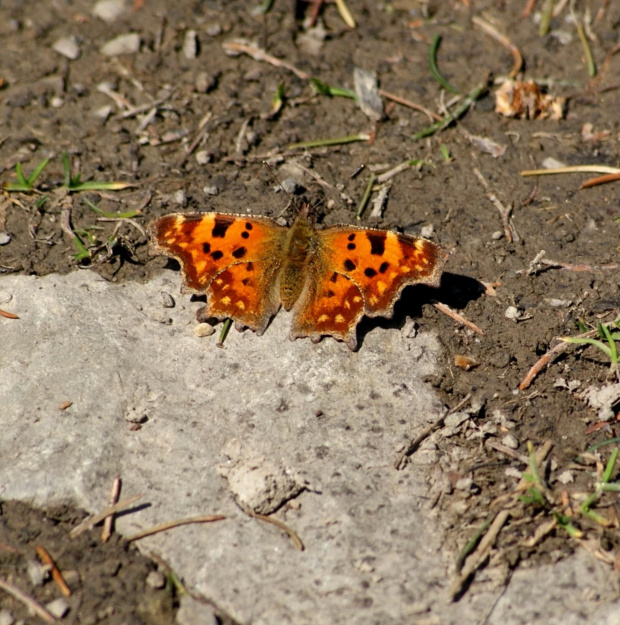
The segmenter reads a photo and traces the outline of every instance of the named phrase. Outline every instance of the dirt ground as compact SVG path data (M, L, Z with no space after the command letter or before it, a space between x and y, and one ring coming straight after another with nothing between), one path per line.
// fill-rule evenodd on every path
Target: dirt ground
M268 160L281 180L293 177L317 206L321 223L352 223L372 171L378 175L410 159L417 162L394 175L382 217L372 217L369 205L360 224L425 235L452 252L439 291L406 290L396 309L397 323L411 315L423 329L436 330L446 350L442 374L430 380L450 408L470 394L479 430L453 429L442 445L465 447L467 460L436 498L454 556L476 532L490 503L508 491L505 458L528 456L527 441L536 449L551 440L553 462L545 467L548 499L522 505L511 530L497 540L508 571L524 562L549 562L573 551L577 543L557 526L525 546L541 521L567 517L612 569L620 545L614 501L601 498L597 507L606 524L575 512L581 494L592 492L597 461L605 465L618 439L618 399L604 423L580 395L588 388L609 384L609 359L600 349L571 346L517 393L530 367L564 337L618 318L619 181L580 190L580 184L596 173L522 178L520 171L540 168L549 157L565 165L619 165L620 4L601 0L575 3L575 15L582 20L598 74L589 78L581 42L567 5L551 20L549 34L539 35L540 0L528 17L521 16L527 1L377 2L349 0L356 27L347 28L334 3L324 3L315 28L307 28L313 5L276 0L271 11L261 15L249 2L136 2L108 23L93 15L93 5L82 0L39 3L5 0L0 7L0 183L14 182L17 162L27 175L45 158L52 159L36 182L37 193L5 193L0 200L0 273L46 274L90 267L111 281L147 280L167 264L149 256L143 226L152 218L171 211L199 210L279 216L287 205L262 161ZM72 623L121 622L102 612L99 596L87 586L85 569L113 581L105 588L129 623L174 623L175 595L163 593L156 611L136 604L135 595L154 566L117 540L106 546L87 538L79 549L69 549L60 529L80 520L79 511L41 512L5 501L0 519L0 573L45 603L52 585L34 588L25 566L38 541L59 558L63 570L78 570L83 604L67 618ZM376 71L381 89L443 115L457 106L429 70L429 48L435 33L443 36L436 56L440 73L465 96L481 83L489 87L457 123L419 140L411 136L433 123L428 117L383 95L384 119L372 122L351 98L315 94L304 73L332 87L353 88L353 68ZM538 80L552 95L567 98L563 119L516 119L495 113L494 81L509 74L516 60L509 50L480 28L477 18L491 24L523 53L525 78ZM135 186L126 190L61 194L63 151L84 180L126 181ZM290 65L280 66L245 55L227 56L222 44L241 39ZM102 44L128 32L140 34L139 51L107 57ZM370 141L290 150L291 143L349 136L370 133ZM483 332L478 334L435 308L430 298L456 309ZM136 218L103 220L83 200L87 199L107 212L141 210ZM73 37L80 55L72 60L53 49L58 40ZM485 425L505 434L503 451L484 444ZM1 593L0 606L22 619L27 613ZM66 228L71 227L88 251L82 258ZM491 155L481 137L506 148L500 155ZM476 366L465 369L455 365L455 356L471 357ZM272 101L282 84L283 108L274 111ZM504 222L496 202L513 210ZM372 330L375 322L362 324L360 336ZM570 469L573 482L558 479Z

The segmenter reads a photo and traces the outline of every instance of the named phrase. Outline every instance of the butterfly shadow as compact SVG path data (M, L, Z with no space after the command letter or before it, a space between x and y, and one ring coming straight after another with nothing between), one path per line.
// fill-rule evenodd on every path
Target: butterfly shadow
M461 275L444 272L442 276L440 286L436 288L420 285L412 285L405 288L394 306L394 313L392 318L376 317L364 317L357 327L358 351L363 344L366 335L376 328L391 329L403 329L408 317L415 319L422 316L423 307L434 301L440 302L452 308L459 309L465 308L469 302L476 300L485 292L485 286L476 279Z

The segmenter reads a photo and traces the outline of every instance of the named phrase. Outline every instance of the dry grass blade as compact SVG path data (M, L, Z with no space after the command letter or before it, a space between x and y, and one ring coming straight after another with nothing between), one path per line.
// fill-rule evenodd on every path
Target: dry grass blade
M230 54L240 54L244 53L259 61L263 61L271 64L276 67L281 67L289 70L302 80L307 80L311 77L306 73L287 62L279 59L269 54L265 51L261 49L244 42L228 42L223 44L224 50Z
M396 95L381 89L379 89L379 94L387 99L412 109L423 113L427 115L431 121L443 121L443 118L438 114L420 105L400 97Z
M411 441L398 457L394 464L394 468L397 470L401 470L405 465L404 460L413 453L424 440L434 432L442 427L443 427L446 417L457 411L471 400L471 394L467 394L457 405L450 409L445 411L437 420Z
M353 17L344 0L335 0L335 3L342 18L345 23L352 29L356 28L356 23Z
M303 543L297 534L289 527L284 523L278 520L265 515L252 512L248 512L249 516L260 520L273 525L284 531L289 536L292 541L295 548L303 552L305 548Z
M35 548L37 554L44 564L50 567L53 580L58 586L62 594L66 597L71 596L71 591L64 579L61 573L48 551L41 545L37 545Z
M49 611L14 585L0 578L0 588L4 590L15 598L23 603L39 617L47 623L55 623L59 622Z
M88 531L107 517L129 507L142 498L142 495L138 494L121 501L114 505L108 507L99 513L88 517L82 523L71 530L69 534L70 538L75 538L85 532Z
M189 524L208 523L220 521L226 519L226 517L222 515L201 515L172 521L158 525L138 533L132 536L127 539L128 542L136 541L151 535L158 533L180 526Z
M0 309L0 316L10 319L19 319L19 316L16 315L7 311Z
M514 63L509 75L510 78L514 79L521 70L523 63L523 58L521 53L517 47L506 37L502 35L489 23L477 16L472 17L472 22L478 26L494 39L510 51L514 59Z
M509 510L501 510L496 516L479 544L478 549L469 556L464 565L460 573L452 585L450 591L450 595L453 600L457 598L461 593L465 585L471 576L487 559L498 535L510 516Z
M619 174L620 174L620 169L615 167L600 165L579 165L575 166L568 166L548 169L525 170L520 172L520 175L525 177L528 176L553 175L558 174L581 173Z

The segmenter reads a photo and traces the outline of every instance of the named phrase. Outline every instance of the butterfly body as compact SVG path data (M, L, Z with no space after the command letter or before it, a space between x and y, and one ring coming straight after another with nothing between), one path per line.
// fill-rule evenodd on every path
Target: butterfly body
M352 350L357 346L356 327L362 315L392 317L394 303L406 285L419 283L437 286L448 254L431 241L393 232L340 225L317 230L309 217L307 208L302 210L289 229L265 217L204 213L170 214L155 220L149 228L156 249L177 259L183 267L185 284L190 290L207 293L207 315L220 319L231 318L240 326L246 326L261 334L280 307L293 312L291 338L309 337L316 341L326 334L345 341Z

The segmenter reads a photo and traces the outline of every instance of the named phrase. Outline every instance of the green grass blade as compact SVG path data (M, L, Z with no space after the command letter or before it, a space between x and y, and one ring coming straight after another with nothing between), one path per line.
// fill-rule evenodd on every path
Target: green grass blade
M130 219L140 214L140 211L129 211L121 213L104 211L88 200L84 198L85 204L92 210L98 214L106 218L111 219Z
M45 158L37 165L27 180L31 187L33 187L37 179L43 171L48 164L50 159L49 158Z
M76 192L81 191L118 190L122 190L133 186L132 183L117 182L91 181L79 182L79 175L72 182L70 187L67 187L71 190Z

